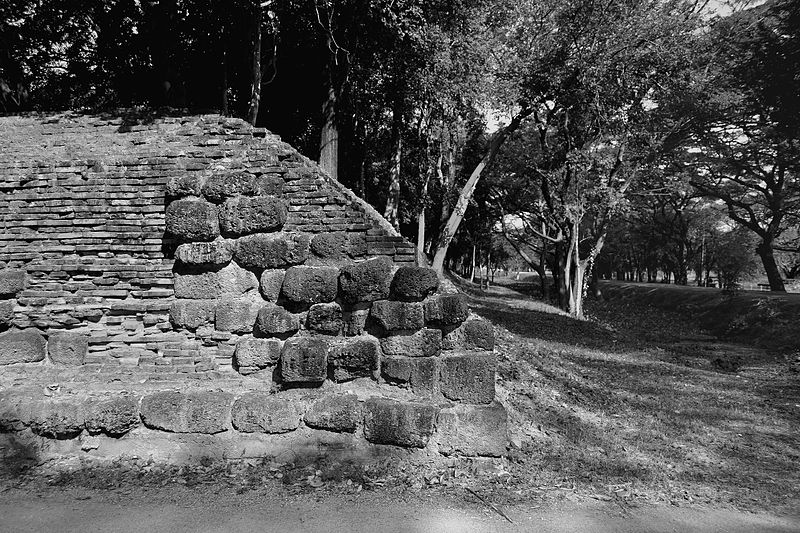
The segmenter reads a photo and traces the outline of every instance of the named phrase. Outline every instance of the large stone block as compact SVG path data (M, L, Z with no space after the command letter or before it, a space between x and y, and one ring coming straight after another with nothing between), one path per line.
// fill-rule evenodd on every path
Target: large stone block
M287 269L281 291L284 297L293 304L305 306L316 303L333 301L336 297L337 291L338 269L334 267L321 267L295 266Z
M165 216L165 226L167 232L184 241L212 241L220 234L217 207L203 200L184 199L173 201L167 206Z
M256 330L266 336L281 336L295 333L300 327L300 323L299 318L282 307L272 303L268 302L258 311L256 322Z
M242 298L224 297L216 302L215 311L215 326L218 331L232 332L237 333L252 333L259 312L264 302L259 299L246 297Z
M335 302L329 303L321 303L312 305L309 310L307 315L306 324L308 329L314 331L325 334L336 335L341 331L343 326L342 311L341 307Z
M246 172L232 171L224 171L215 173L206 179L202 189L202 194L209 200L216 203L222 203L225 199L239 195L252 195L256 192L255 183L255 176Z
M170 306L170 320L175 327L193 330L214 320L215 308L216 302L212 300L200 300L180 299L173 302Z
M61 399L57 400L46 400L37 402L32 406L30 426L31 430L38 435L56 439L70 439L79 435L84 427L84 410L82 402L72 399Z
M196 173L191 174L186 174L179 176L174 176L168 180L165 188L166 196L171 197L200 196L203 183L202 177Z
M280 197L283 195L285 183L281 174L277 173L265 173L255 177L255 195L267 195L276 197Z
M42 361L45 357L45 350L46 342L43 336L34 328L19 330L10 330L0 334L0 365L4 365L16 363L25 363Z
M271 232L282 228L286 221L288 210L286 204L281 200L268 196L260 196L258 197L240 197L228 198L219 210L220 229L223 234L238 236L261 232Z
M385 355L392 355L414 357L430 357L439 355L441 350L442 340L442 330L425 328L410 334L398 334L385 337L380 340L382 350Z
M213 271L199 271L190 269L178 270L174 273L174 290L176 298L201 299L217 299L224 296L238 296L258 287L258 280L254 273L244 269L232 263L220 269Z
M431 298L425 302L425 319L427 323L443 326L455 326L466 320L469 314L469 308L467 298L464 294L442 294Z
M281 354L281 376L283 381L290 384L321 383L327 378L327 358L328 344L324 339L313 337L295 337L285 341Z
M88 352L88 336L84 334L67 331L57 331L49 334L47 346L50 361L58 365L71 366L78 366L82 365Z
M234 256L237 262L246 268L259 269L267 269L282 268L303 263L309 257L310 236L306 234L281 232L272 234L259 234L242 237L237 240Z
M234 355L236 366L240 368L254 368L261 369L275 365L279 361L283 343L282 341L275 339L245 338L237 342Z
M85 411L85 427L89 433L95 434L102 433L112 436L121 436L137 426L140 420L139 415L138 398L127 396L115 396L108 398L93 398L87 401Z
M393 264L389 257L379 257L358 263L342 266L339 281L340 296L346 303L353 304L360 302L370 302L389 298Z
M367 307L358 309L351 309L343 311L343 324L344 322L343 332L345 336L356 336L364 334L366 331L366 325L369 315L371 307L371 304L361 304L363 305L367 305Z
M311 240L311 251L318 257L326 259L340 259L345 257L347 253L347 247L348 243L347 234L343 232L328 232L316 234Z
M354 432L361 417L360 405L357 396L353 394L339 395L332 394L321 398L314 402L304 416L305 424L313 428L337 432Z
M391 298L397 300L413 302L420 301L437 290L439 285L439 280L436 273L433 269L413 266L403 266L398 269L393 278L391 286Z
M0 432L22 431L26 427L30 425L36 403L31 394L11 389L7 389L4 391L0 391Z
M295 430L299 426L300 414L292 402L275 396L265 392L251 392L243 395L234 403L231 414L233 427L242 432L251 433L284 433Z
M387 444L406 447L414 447L421 448L426 446L435 429L435 423L439 408L435 405L397 401L393 400L373 397L367 400L364 406L364 430L366 439L371 442L379 444Z
M436 357L416 357L412 358L399 356L389 356L383 358L381 362L381 372L384 379L390 383L400 385L408 385L416 394L428 394L438 390L439 374L439 363Z
M480 319L473 320L467 320L455 329L447 333L444 337L442 345L443 349L449 350L458 349L470 351L477 350L493 351L494 347L494 328L491 322Z
M411 303L385 300L381 300L373 303L370 315L374 322L386 331L411 330L417 330L423 328L425 324L423 307L421 303Z
M14 296L25 288L27 276L26 271L21 269L0 269L0 298L8 298Z
M483 456L500 457L505 453L508 441L507 411L498 401L487 406L459 405L452 408L442 410L439 414L437 421L437 430L435 439L441 453L448 455L456 453L468 456Z
M367 335L342 340L331 346L328 356L333 372L334 380L338 382L349 381L359 377L375 377L379 365L380 353L379 341L374 337Z
M178 246L175 252L175 258L179 261L187 265L208 266L218 266L227 265L231 261L233 254L234 242L226 240L216 240L211 242L201 242L185 243Z
M457 400L470 403L481 404L491 403L494 399L495 393L495 374L496 366L494 353L469 353L465 354L441 357L441 390L444 396L452 400Z
M272 302L277 302L285 276L285 270L279 269L267 269L262 272L260 279L260 287L261 293L265 300Z
M14 310L17 304L16 300L5 300L0 302L0 328L6 327L10 325L14 317Z
M145 426L155 429L178 433L198 433L213 434L225 431L229 428L230 418L230 408L234 397L230 393L197 391L188 392L168 391L160 391L146 395L142 400L140 413Z

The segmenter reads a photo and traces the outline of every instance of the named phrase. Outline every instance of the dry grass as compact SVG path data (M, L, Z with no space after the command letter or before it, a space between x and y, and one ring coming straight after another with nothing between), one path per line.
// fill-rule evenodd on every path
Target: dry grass
M719 341L679 314L629 302L588 302L589 321L576 321L517 292L497 286L484 295L471 289L473 308L498 326L499 391L511 413L515 448L513 473L521 498L537 490L573 490L632 503L639 501L667 501L674 504L703 503L788 512L797 511L800 498L800 382L786 361L755 347Z

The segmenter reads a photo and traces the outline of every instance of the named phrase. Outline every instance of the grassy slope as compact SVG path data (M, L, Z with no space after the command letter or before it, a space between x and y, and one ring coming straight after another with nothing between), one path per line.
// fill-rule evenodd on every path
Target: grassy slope
M800 384L785 360L768 355L761 349L719 341L680 313L655 308L632 299L587 303L588 321L576 321L548 306L507 288L495 287L483 294L460 282L460 286L473 296L473 310L494 322L498 329L499 393L510 410L515 448L513 477L519 497L556 490L573 491L622 502L668 501L676 505L687 503L729 504L738 507L796 512L800 494ZM531 288L523 283L514 287L523 290ZM739 367L736 373L721 370Z

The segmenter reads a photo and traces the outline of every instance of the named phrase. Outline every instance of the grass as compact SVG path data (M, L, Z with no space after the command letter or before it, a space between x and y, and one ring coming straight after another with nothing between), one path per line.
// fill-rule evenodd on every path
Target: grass
M800 382L786 360L757 347L718 340L681 313L627 300L587 301L588 320L578 321L509 287L530 291L531 287L505 280L506 287L494 287L485 294L461 283L472 296L474 310L497 325L499 393L510 411L515 449L513 474L520 498L534 490L568 489L633 503L640 501L719 505L796 512L800 494Z

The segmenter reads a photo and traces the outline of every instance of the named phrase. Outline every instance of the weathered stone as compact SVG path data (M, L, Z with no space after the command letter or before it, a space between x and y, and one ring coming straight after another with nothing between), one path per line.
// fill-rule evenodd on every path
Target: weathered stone
M88 336L80 333L65 331L56 331L49 334L47 346L50 361L58 365L73 366L78 366L82 365L88 352Z
M269 269L262 272L260 279L260 288L262 296L268 301L273 302L277 302L285 276L285 270L279 269Z
M84 425L84 411L82 403L72 399L61 399L59 400L46 400L37 402L32 406L30 427L33 432L44 437L59 439L68 439L76 437L82 432Z
M492 324L486 320L478 319L465 321L457 328L451 331L444 336L442 347L447 350L458 349L466 350L470 351L475 350L481 350L492 351L494 348L494 329Z
M179 261L187 265L210 266L227 265L232 259L234 246L232 241L222 240L217 240L210 242L203 242L185 243L178 246L175 252L175 258Z
M334 267L321 267L295 266L287 269L281 290L282 294L286 299L294 304L306 306L312 304L323 302L332 302L336 297L337 291L338 269Z
M318 233L311 240L311 250L317 257L335 259L342 258L346 255L348 242L346 233L342 232Z
M334 380L338 382L348 381L360 377L375 377L378 366L380 355L379 341L370 335L364 335L340 341L331 347L328 354L328 358L332 368Z
M371 303L368 307L361 309L355 309L343 311L343 324L344 322L343 332L345 336L356 336L364 334L366 330L366 324L371 308Z
M422 329L410 335L406 334L391 335L380 340L382 350L385 355L399 355L411 357L425 357L438 356L441 350L442 336L441 330L435 329Z
M376 323L386 331L409 330L414 330L421 329L425 324L423 308L422 303L411 303L385 300L381 300L373 303L370 316Z
M254 368L264 368L275 365L279 361L283 343L279 340L275 339L245 338L237 342L234 355L237 367Z
M342 310L338 303L334 302L330 303L313 304L308 311L306 324L308 329L321 333L335 335L339 333L343 327Z
M360 302L369 302L389 298L393 262L387 257L379 257L351 265L342 266L339 281L340 296L346 303L353 304Z
M246 268L263 269L284 268L288 266L302 264L309 256L310 236L305 233L282 233L249 235L238 239L234 255L237 262Z
M444 396L452 400L457 400L479 404L490 403L494 400L495 392L495 371L496 367L494 353L469 353L468 354L454 355L441 358L441 390Z
M135 428L139 423L138 399L130 396L116 396L102 399L92 398L86 403L85 420L85 427L90 434L103 433L113 436L120 436Z
M507 412L501 404L495 402L487 406L458 405L453 408L442 410L439 414L437 421L436 441L440 452L446 455L457 453L469 456L484 456L499 457L505 453L508 441Z
M305 422L309 427L337 432L354 432L361 417L360 408L357 395L352 394L343 395L328 395L314 402L304 416Z
M244 297L244 298L225 297L217 301L215 308L215 324L216 330L221 331L239 333L252 333L255 325L258 314L264 302L253 298Z
M381 362L381 372L383 377L387 382L395 384L409 384L415 393L430 393L438 390L439 372L438 358L432 357L415 357L389 356L383 358Z
M194 271L189 269L174 272L174 292L176 298L201 299L217 299L223 296L238 296L258 287L258 280L254 273L244 269L232 263L219 270L213 271Z
M267 195L277 197L282 197L285 183L281 174L267 173L256 177L254 182L256 195Z
M197 391L189 392L167 391L159 391L144 396L141 405L141 417L146 427L177 433L198 433L213 434L225 431L229 428L230 408L233 398L230 393Z
M217 207L202 200L183 199L173 201L167 206L165 216L165 226L167 232L184 241L213 241L219 234L219 225Z
M393 400L373 397L367 400L364 407L364 430L366 439L372 443L422 448L426 446L435 429L436 416L439 410L435 405L397 401Z
M287 340L284 344L281 354L281 378L286 383L321 383L327 378L327 358L328 344L324 339L313 337L296 337Z
M366 236L364 233L348 233L347 238L347 253L350 257L355 258L366 256L368 251Z
M298 429L300 414L292 402L264 392L250 392L243 395L234 403L231 411L233 427L242 432L251 433L257 432L262 433L284 433Z
M5 432L20 431L30 425L33 415L33 411L36 403L30 393L19 392L11 390L0 391L0 432Z
M16 363L25 363L42 361L45 357L45 348L46 342L44 338L36 329L30 328L21 330L13 329L0 334L0 365L4 365Z
M6 298L14 296L25 288L27 275L25 270L17 269L2 269L0 272L0 298Z
M239 197L229 198L219 209L220 230L223 234L237 236L260 232L268 232L278 230L285 224L288 211L284 202L273 197L267 196L257 197Z
M214 319L215 309L215 301L211 300L200 300L180 299L173 302L170 306L170 320L175 327L193 330L203 325L210 323Z
M17 304L16 300L5 300L0 302L0 328L5 327L10 325L13 319L14 315L14 310Z
M197 174L186 174L179 176L175 176L169 179L165 187L165 193L169 197L200 196L203 183L202 177Z
M433 269L420 267L409 266L405 266L398 269L393 278L391 286L391 298L397 300L413 302L420 301L437 290L439 285L439 280L436 273Z
M469 308L467 298L464 294L442 294L431 298L425 302L425 319L427 323L445 326L457 325L466 320L469 314Z
M233 197L239 195L251 195L255 193L255 176L245 172L218 172L207 178L202 188L202 194L209 200L216 203L221 203L227 198Z
M269 336L291 334L299 330L300 326L299 318L278 305L268 302L258 311L256 323L256 328L262 335Z

